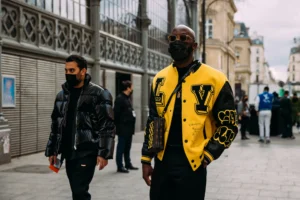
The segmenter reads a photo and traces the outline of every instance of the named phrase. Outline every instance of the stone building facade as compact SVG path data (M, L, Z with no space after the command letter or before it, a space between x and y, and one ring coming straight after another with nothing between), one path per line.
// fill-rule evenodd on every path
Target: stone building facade
M238 96L240 100L245 94L249 96L249 88L251 73L251 61L250 63L251 55L251 40L249 36L249 30L245 25L245 24L240 22L236 22L235 29L235 38L234 42L236 59L235 68L235 88L236 96Z
M179 23L185 23L191 26L196 23L195 13L197 1L177 0L92 0L0 0L2 10L1 29L1 59L0 74L13 77L15 81L15 105L1 108L5 118L8 122L11 129L10 139L11 143L11 156L18 156L38 152L44 150L50 131L50 118L56 93L61 90L61 85L64 81L64 61L69 54L78 54L84 56L88 62L88 71L92 76L93 82L102 85L111 91L113 98L121 91L119 85L122 80L129 79L134 83L133 105L137 115L136 130L143 130L148 113L148 100L150 85L153 76L160 70L172 62L167 52L168 45L166 38L172 27ZM177 10L184 10L184 12L177 15Z
M234 15L237 11L236 5L233 0L226 1L206 0L206 64L207 64L223 72L228 78L233 90L234 90L235 80L235 61L234 42L233 44L234 36L234 30L235 24L234 19ZM201 16L201 3L199 3L198 7L200 15ZM200 19L200 24L202 24L201 18Z

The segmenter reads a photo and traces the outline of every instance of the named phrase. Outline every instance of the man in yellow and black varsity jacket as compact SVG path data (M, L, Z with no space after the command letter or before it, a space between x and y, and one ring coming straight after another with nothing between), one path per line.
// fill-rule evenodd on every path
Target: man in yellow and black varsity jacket
M195 32L188 27L181 25L174 28L169 38L169 51L174 61L171 65L165 68L156 75L152 83L151 93L149 107L150 111L147 123L146 131L142 150L143 178L150 187L150 200L178 200L187 199L204 200L206 184L206 166L221 156L224 150L228 148L234 139L238 131L237 124L237 118L232 90L225 75L221 72L207 65L199 63L193 70L184 80L178 93L173 95L166 113L164 117L166 121L164 139L165 137L164 150L156 154L152 153L148 150L151 148L153 139L153 118L161 115L166 104L171 94L174 90L178 82L196 61L194 60L193 55L194 51L197 47L197 43L195 43ZM154 171L151 165L152 158L155 158Z

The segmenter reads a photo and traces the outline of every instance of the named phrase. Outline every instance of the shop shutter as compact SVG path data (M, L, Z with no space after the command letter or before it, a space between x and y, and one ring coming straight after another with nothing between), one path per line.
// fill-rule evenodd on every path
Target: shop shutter
M51 127L51 115L53 108L55 98L56 94L56 80L55 76L56 74L56 64L52 62L48 62L39 60L37 62L37 71L38 75L37 80L38 101L38 105L37 134L37 151L44 151L47 143Z
M65 81L65 64L58 64L57 62L56 67L56 93L60 92L62 89L62 85Z
M21 155L37 152L37 138L38 140L37 133L37 98L38 100L37 93L37 60L28 58L21 57L20 63L21 69L21 127Z
M2 54L2 61L1 65L2 69L2 74L5 75L12 75L16 77L15 83L16 85L16 107L14 108L3 108L4 117L8 120L11 131L10 140L10 144L11 156L19 156L21 152L21 147L20 149L21 144L20 139L21 132L20 125L20 57L6 54Z

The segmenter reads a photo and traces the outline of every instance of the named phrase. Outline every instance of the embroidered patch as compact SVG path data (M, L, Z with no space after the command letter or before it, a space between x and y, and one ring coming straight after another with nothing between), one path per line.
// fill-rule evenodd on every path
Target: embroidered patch
M213 140L217 141L219 143L225 147L226 148L228 148L229 147L231 143L234 139L236 135L234 131L233 130L226 127L227 126L222 126L220 127L219 127L213 137Z

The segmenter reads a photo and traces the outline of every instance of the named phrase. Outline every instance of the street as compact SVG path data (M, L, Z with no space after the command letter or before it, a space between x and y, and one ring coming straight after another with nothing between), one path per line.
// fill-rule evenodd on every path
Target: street
M223 153L222 157L208 166L208 179L206 197L207 200L294 200L300 200L300 134L295 134L296 140L281 139L277 137L272 138L272 144L259 144L256 136L251 136L249 141L241 141L239 134L231 147ZM57 174L50 172L48 168L47 158L42 153L14 158L10 164L0 166L0 200L67 200L71 199L71 193L64 168ZM145 200L149 199L148 195L149 187L143 182L141 168L137 171L132 171L128 174L122 174L116 173L116 168L115 161L111 160L106 168L102 171L96 171L94 178L91 184L90 191L93 200ZM140 153L143 136L143 132L138 132L134 137L131 157L134 165L141 167L140 160Z

